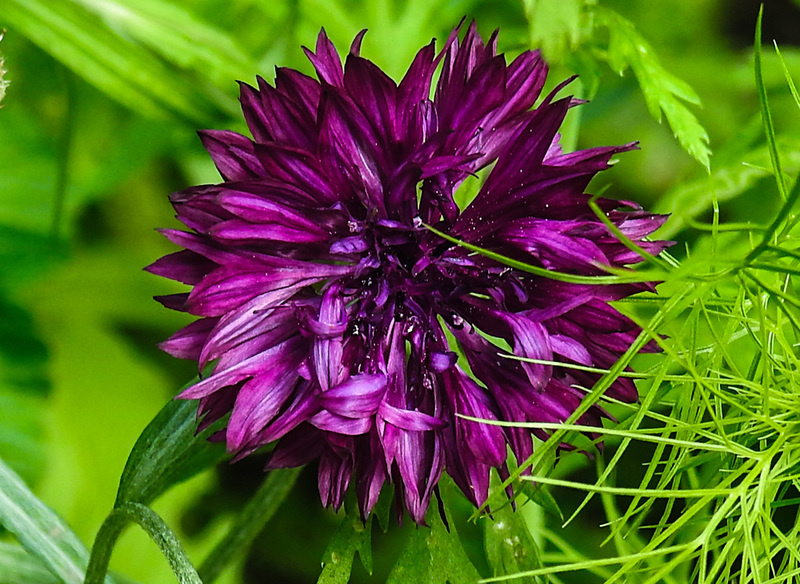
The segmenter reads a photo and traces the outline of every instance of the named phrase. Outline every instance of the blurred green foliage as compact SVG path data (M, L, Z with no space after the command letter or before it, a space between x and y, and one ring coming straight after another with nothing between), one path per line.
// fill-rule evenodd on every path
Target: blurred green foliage
M362 51L397 79L417 49L434 37L442 40L464 15L477 18L482 33L501 27L500 49L514 54L536 43L553 63L553 84L578 71L582 78L571 88L592 101L571 113L580 148L639 140L642 151L627 155L593 190L611 184L610 195L674 214L662 233L686 245L699 239L691 224L710 221L716 204L723 222L767 222L779 205L778 196L763 188L771 173L752 73L752 32L759 4L743 0L595 0L0 0L0 27L7 31L0 47L0 341L0 457L13 467L88 545L110 509L128 452L149 421L196 371L159 353L154 345L187 321L152 302L151 296L180 291L177 286L142 273L141 268L172 249L153 230L176 225L166 195L188 185L219 180L193 131L205 127L246 131L237 110L237 78L253 84L256 73L270 79L275 64L310 71L299 45L311 45L322 25L342 52L361 28L369 29ZM311 474L307 472L253 549L222 581L313 582L331 535L360 550L359 535L319 508ZM178 531L192 558L206 552L262 478L259 465L245 463L196 477L156 501L155 508ZM775 36L790 73L800 74L800 2L768 0L764 17L764 75L785 172L792 177L800 170L800 123L779 61L769 45ZM114 554L111 567L135 579L154 584L172 581L167 565L143 534L131 531ZM460 527L464 549L486 576L496 575L490 564L533 569L536 562L502 547L502 525L482 559L480 530ZM403 529L375 535L373 578L355 568L352 581L384 581L401 550ZM593 549L602 538L600 505L589 506L562 536L565 548ZM438 523L430 534L415 532L408 547L432 537L441 546L452 545ZM650 451L630 455L623 467L638 478ZM585 460L563 460L560 475L585 476ZM573 509L579 502L566 490L558 492L560 506ZM462 518L470 511L459 507L451 512Z

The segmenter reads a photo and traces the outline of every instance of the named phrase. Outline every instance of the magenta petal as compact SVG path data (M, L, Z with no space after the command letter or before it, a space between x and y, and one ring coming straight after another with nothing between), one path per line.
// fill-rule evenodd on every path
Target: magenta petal
M383 401L379 406L378 414L382 419L396 427L409 431L420 431L440 429L447 425L446 421L422 412L411 410L407 410L395 407Z
M570 337L562 335L550 335L550 342L554 354L560 355L572 361L587 366L593 366L591 354L585 346L576 340Z
M506 458L505 440L502 428L487 423L458 418L455 422L457 426L457 435L462 445L467 447L474 458L482 463L493 467L497 467L503 464ZM450 376L450 380L454 385L451 389L455 395L456 414L489 421L493 421L497 419L489 405L490 399L486 392L471 379L459 371ZM448 377L444 377L447 383Z
M424 516L429 504L433 489L438 481L444 466L444 458L440 439L437 434L428 432L415 432L401 431L397 443L396 463L402 482L398 487L402 489L403 497L409 513L417 524L424 524Z
M374 415L377 411L382 399L387 382L385 374L358 374L350 377L342 383L322 393L319 397L320 405L331 413L348 418L362 418Z
M289 226L276 223L267 223L255 224L239 220L230 220L218 224L209 233L217 240L250 242L251 241L266 240L290 243L314 243L327 241L328 235L315 227L304 229L299 226Z
M513 332L514 347L517 354L530 359L549 361L553 359L552 348L550 342L550 337L545 327L541 324L519 315L506 314L502 316L510 326ZM537 389L543 389L550 377L552 369L549 365L538 364L527 362L521 362L522 367L525 371L532 386Z
M308 382L297 385L291 403L267 426L256 436L252 439L253 449L281 438L312 417L319 410L313 399L313 386Z
M211 318L205 318L196 321L181 329L165 341L159 344L159 348L177 358L186 359L199 360L204 345L211 331L216 324L217 319Z
M309 419L310 423L321 430L341 434L353 436L367 433L372 428L373 420L370 418L355 418L338 415L328 411L324 410L319 412Z
M433 370L441 373L442 372L454 366L457 361L457 354L451 351L446 352L432 352L429 357L430 366Z
M312 232L321 235L327 234L318 223L308 218L304 209L296 210L289 205L259 195L237 191L223 191L218 198L219 205L247 222L255 224L275 224L293 227L298 230Z
M352 476L353 464L352 454L345 452L338 452L328 449L320 456L318 480L318 486L322 499L323 505L329 506L337 510L341 507Z
M242 386L238 393L228 424L226 437L229 451L234 452L251 439L270 422L271 422L289 397L298 377L295 364L293 368L291 361L287 359L285 368L274 367L251 379Z

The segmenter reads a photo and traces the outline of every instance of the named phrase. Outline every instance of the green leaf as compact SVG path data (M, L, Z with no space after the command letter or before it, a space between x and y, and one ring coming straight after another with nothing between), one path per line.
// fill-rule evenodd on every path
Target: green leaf
M57 578L39 562L34 559L20 546L0 541L0 582L18 584L58 584L62 581Z
M372 574L371 535L371 517L367 522L366 526L361 520L356 506L346 515L325 552L322 563L323 569L316 584L345 584L349 582L355 554L357 551L368 573Z
M598 7L595 14L599 25L605 26L609 32L609 43L606 57L609 64L614 71L622 75L629 66L636 77L644 96L647 107L653 117L660 122L663 113L682 147L705 167L709 168L710 150L708 146L709 137L706 131L684 103L688 102L699 105L700 99L690 86L664 69L649 44L636 30L632 23L610 9Z
M465 552L460 540L452 517L448 517L449 521L449 530L440 517L438 509L433 509L429 516L431 528L427 541L431 559L431 569L432 581L437 583L466 584L473 584L480 579L480 575Z
M484 539L487 558L494 576L505 576L542 567L539 555L539 550L521 513L512 509L510 505L505 505L492 511L491 517L486 519L484 523ZM540 580L534 577L526 577L519 580L520 584L534 584Z
M170 64L135 39L126 37L110 28L99 16L68 0L6 0L3 4L3 16L7 25L19 31L76 73L115 99L134 110L149 116L162 117L171 116L191 121L195 125L218 116L222 110L233 113L236 109L234 97L223 94L198 75L194 76ZM117 12L131 12L117 6Z
M61 259L64 255L63 251L54 250L51 242L46 236L0 223L0 264L3 268L0 272L0 286L9 287L39 275L54 264L56 259ZM3 205L7 199L3 192Z
M58 516L32 493L16 473L15 473L0 459L0 523L14 535L28 552L40 561L66 584L82 584L88 560L88 552L78 538Z
M124 502L149 503L173 484L187 479L219 461L225 454L221 445L210 444L206 438L218 428L219 423L197 434L197 405L195 401L173 400L168 402L141 434L130 454L121 477L115 507Z
M42 418L44 417L46 401L39 396L32 396L0 386L0 458L4 459L7 463L29 481L35 480L39 477L45 459L42 441Z
M426 584L433 581L430 574L431 566L431 559L427 543L427 528L416 527L414 531L410 533L397 562L393 568L387 580L387 584Z
M77 0L76 3L84 7L87 12L96 14L112 30L119 31L119 35L133 39L180 68L197 72L220 88L232 86L235 78L248 78L253 75L255 67L250 58L239 48L231 37L210 25L201 21L177 3L160 0Z
M543 485L541 485L526 481L522 481L516 488L533 502L541 507L549 514L563 522L564 516L556 498L553 495L550 490Z
M205 584L212 583L230 563L233 558L246 552L252 542L281 505L293 487L302 469L298 468L271 470L261 487L242 510L223 538L206 559L197 571ZM364 559L364 550L359 548L359 552ZM372 552L367 544L366 553ZM371 565L367 568L371 572Z
M390 574L387 584L475 584L481 577L464 550L451 516L447 515L449 529L443 521L438 506L432 504L425 519L431 527L418 527L410 536L397 563ZM451 493L454 489L444 488Z
M528 23L530 43L532 47L540 49L550 63L562 63L569 52L576 48L587 31L591 30L590 24L590 14L585 11L585 6L596 3L592 0L524 0Z

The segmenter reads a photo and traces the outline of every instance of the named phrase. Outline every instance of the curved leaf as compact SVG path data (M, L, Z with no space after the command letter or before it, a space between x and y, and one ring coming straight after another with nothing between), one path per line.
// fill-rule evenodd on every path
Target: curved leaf
M15 473L0 459L0 524L14 534L25 549L34 557L40 560L50 571L67 584L82 584L89 554L78 538L58 516L32 493L16 473ZM106 583L111 584L111 579L107 578Z
M209 443L207 438L219 425L215 425L197 434L197 405L195 401L172 400L166 404L142 433L133 448L127 461L120 480L115 506L127 502L148 503L157 497L173 484L185 480L222 459L224 452L222 446Z

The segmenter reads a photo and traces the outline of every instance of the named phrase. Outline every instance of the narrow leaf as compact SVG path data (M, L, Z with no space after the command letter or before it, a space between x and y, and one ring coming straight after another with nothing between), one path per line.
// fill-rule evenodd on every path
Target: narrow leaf
M235 101L232 96L223 96L218 90L210 91L201 78L194 79L183 71L170 65L151 51L134 40L115 33L95 14L68 0L9 0L3 3L3 16L7 25L16 29L77 74L123 104L148 116L161 117L170 116L192 121L194 126L219 115L221 110L235 111Z
M224 450L221 445L211 444L207 441L208 436L216 430L215 425L197 434L197 405L194 401L172 400L162 409L145 429L134 446L122 474L116 500L116 506L123 502L148 503L165 491L169 486L188 478L221 460L224 455Z
M760 8L756 26L754 44L754 68L755 82L758 95L764 129L770 154L774 175L781 198L785 201L787 197L787 188L781 168L781 161L777 147L775 130L762 71L761 38L763 10L763 4Z
M520 490L526 496L534 503L540 506L544 510L558 520L563 522L564 516L562 511L556 499L550 491L542 485L535 484L526 481L521 483Z
M58 584L62 582L52 574L42 563L37 561L20 546L0 541L0 582L18 584Z
M5 95L6 89L8 85L8 81L4 79L4 74L5 76L6 71L4 67L4 61L1 55L0 57L0 101L1 103ZM2 34L0 34L0 40L2 40Z
M242 510L225 536L209 555L200 567L198 573L205 584L212 583L229 564L233 558L246 552L249 546L283 502L295 483L302 468L280 469L271 471L258 491Z
M345 584L349 583L355 553L358 552L365 564L365 568L371 573L371 520L365 526L358 515L358 511L355 507L344 519L325 552L322 563L323 568L317 584Z
M66 584L81 584L84 579L84 571L88 561L88 552L78 538L60 518L34 495L17 475L0 459L0 523L9 531L14 534L23 547ZM105 580L110 583L110 579Z
M87 12L96 14L112 28L135 40L180 68L195 71L210 79L219 87L227 87L233 79L251 76L255 66L230 36L198 19L188 10L177 3L157 0L76 0Z
M766 146L762 145L740 156L745 164L738 159L734 162L719 166L713 170L711 174L692 181L682 183L670 191L655 204L653 211L657 213L670 213L670 220L657 232L660 238L669 238L688 226L692 220L709 211L715 199L720 203L733 200L748 192L761 180L769 175L770 155ZM787 137L777 141L787 162L785 170L789 172L796 172L800 167L800 141Z

